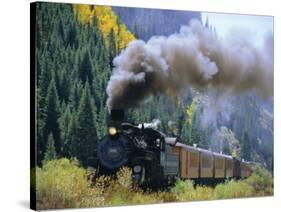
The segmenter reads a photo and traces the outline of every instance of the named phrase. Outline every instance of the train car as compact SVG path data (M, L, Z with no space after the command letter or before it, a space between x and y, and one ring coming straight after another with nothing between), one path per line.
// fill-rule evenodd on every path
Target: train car
M225 177L226 179L234 177L233 176L234 162L232 157L228 155L225 155Z
M180 150L179 153L180 151L180 177L184 179L188 178L189 179L198 179L199 177L200 157L200 151L196 148L191 146L185 145L181 143L178 143L177 146Z
M216 153L213 153L214 157L214 178L216 178L221 179L227 177L225 176L226 172L225 174L226 168L226 164L225 166L226 159L225 155Z
M198 149L200 153L200 157L199 172L199 178L213 178L214 176L214 157L212 152L204 149L198 148Z

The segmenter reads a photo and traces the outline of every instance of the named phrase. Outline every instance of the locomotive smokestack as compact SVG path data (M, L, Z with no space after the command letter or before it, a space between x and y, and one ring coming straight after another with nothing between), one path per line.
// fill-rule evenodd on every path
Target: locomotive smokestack
M110 119L111 121L115 121L122 122L124 119L124 110L120 109L112 109L110 112Z

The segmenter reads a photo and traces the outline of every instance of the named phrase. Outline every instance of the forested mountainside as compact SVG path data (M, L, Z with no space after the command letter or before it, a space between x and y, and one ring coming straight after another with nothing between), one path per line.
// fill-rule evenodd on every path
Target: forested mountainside
M87 5L80 5L45 3L37 3L36 12L36 62L37 84L36 90L37 106L37 161L39 166L44 159L67 157L77 157L82 163L85 162L87 157L92 156L95 147L98 141L106 132L106 123L108 112L106 105L106 89L107 83L111 74L111 62L115 56L122 48L126 47L130 40L134 39L134 35L126 29L126 26L118 20L117 16L113 13L110 7L95 7Z
M154 35L167 35L179 30L180 26L188 23L191 18L202 19L199 12L178 12L159 10L150 10L131 8L124 8L82 5L38 3L36 14L36 29L37 37L36 41L37 103L37 123L38 165L44 160L63 157L77 157L80 162L86 166L86 158L91 156L97 143L106 132L108 109L106 105L106 87L112 71L114 57L133 40L137 38L147 40ZM126 121L137 124L157 119L161 120L160 129L166 134L180 137L183 143L194 144L220 152L235 154L248 160L254 160L265 164L272 169L273 139L273 100L261 100L252 94L246 94L234 97L217 97L215 92L199 91L190 88L184 92L182 96L173 98L162 95L146 99L142 106L126 111Z
M153 35L169 35L173 33L178 32L182 24L183 25L188 25L191 19L197 19L201 21L201 12L191 12L170 10L150 9L140 8L118 7L113 7L113 10L133 33L134 33L136 37L146 41Z

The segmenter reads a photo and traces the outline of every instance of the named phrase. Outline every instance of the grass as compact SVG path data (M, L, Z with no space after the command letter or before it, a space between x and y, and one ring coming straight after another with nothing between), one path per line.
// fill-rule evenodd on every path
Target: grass
M264 196L273 195L273 179L270 173L263 168L257 166L254 173L247 179L237 181L233 180L220 184L213 188L205 186L195 186L191 180L177 180L175 184L169 191L147 192L133 185L131 178L131 170L125 167L119 171L116 177L108 177L102 176L97 178L95 183L92 182L90 172L80 167L77 160L60 159L46 162L42 168L36 168L35 174L36 178L36 182L32 180L31 186L36 186L37 206L38 209L73 208L86 207L98 207L124 205L147 204L181 201L210 200L219 199Z

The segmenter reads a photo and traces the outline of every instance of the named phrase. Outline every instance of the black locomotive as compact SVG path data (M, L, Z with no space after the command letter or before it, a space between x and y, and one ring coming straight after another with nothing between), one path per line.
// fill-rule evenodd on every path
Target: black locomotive
M172 181L177 177L185 179L192 179L197 181L212 180L220 180L230 178L235 178L248 177L252 171L250 163L236 159L231 156L212 152L207 150L182 144L177 138L169 137L157 130L157 123L142 124L137 126L123 122L124 114L123 110L112 110L107 133L98 145L92 165L96 168L98 175L108 175L116 173L120 167L126 166L131 168L133 173L133 180L142 185L146 185L150 187L161 187Z

